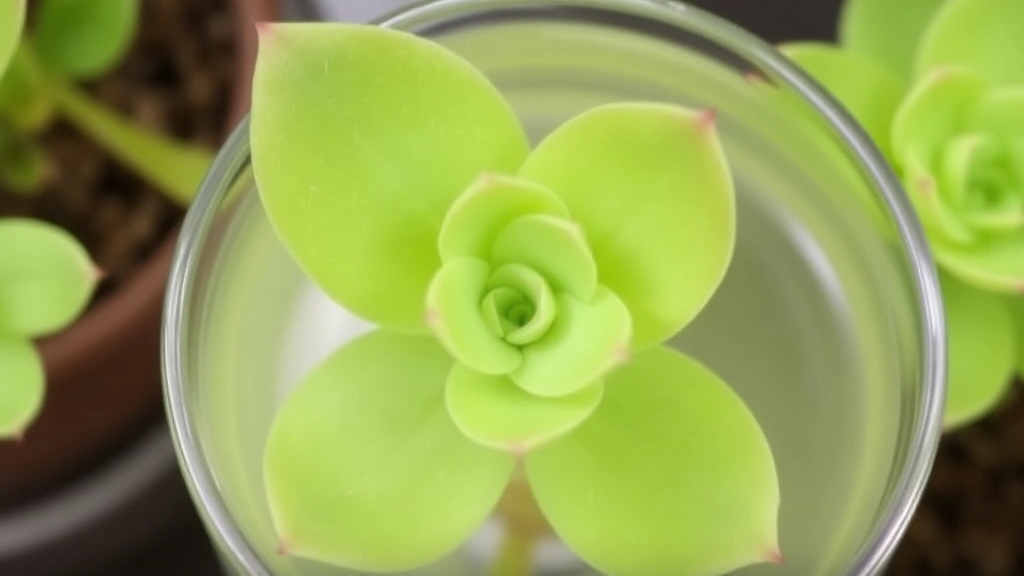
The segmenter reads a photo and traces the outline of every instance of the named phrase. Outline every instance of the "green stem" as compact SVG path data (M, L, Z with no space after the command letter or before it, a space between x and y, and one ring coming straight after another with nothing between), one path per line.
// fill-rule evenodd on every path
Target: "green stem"
M510 526L506 526L499 555L491 569L490 576L530 576L532 572L532 563L534 540L530 535L519 533Z
M158 132L148 130L131 122L66 81L53 78L50 85L58 110L81 130L107 149L118 160L160 189L172 200L186 207L192 200L213 160L213 153L205 149L176 141Z

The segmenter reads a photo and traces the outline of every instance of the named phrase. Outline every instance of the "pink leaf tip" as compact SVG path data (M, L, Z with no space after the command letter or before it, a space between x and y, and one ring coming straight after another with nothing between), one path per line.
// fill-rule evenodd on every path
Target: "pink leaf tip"
M766 555L766 561L773 564L780 565L785 565L786 563L785 559L781 552L778 548L771 548Z
M275 552L278 556L287 556L290 554L291 548L289 544L286 540L283 539L278 542Z
M718 113L716 109L712 108L709 108L702 110L697 114L696 119L697 126L704 131L710 131L714 129L716 125Z

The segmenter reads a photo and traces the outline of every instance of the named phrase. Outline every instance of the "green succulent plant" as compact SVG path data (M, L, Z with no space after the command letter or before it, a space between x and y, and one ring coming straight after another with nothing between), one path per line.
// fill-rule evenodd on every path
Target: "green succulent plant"
M948 428L963 426L989 413L1004 395L1013 374L1024 375L1024 318L1020 313L1024 288L1024 62L1019 57L1024 51L1024 4L1017 0L848 0L841 13L839 43L800 42L783 45L782 50L831 91L864 127L902 179L938 263L948 330L949 372L945 423Z
M183 205L190 200L213 157L210 151L186 145L133 124L79 90L73 82L94 79L106 73L122 59L136 31L140 0L39 0L33 4L30 24L27 0L1 0L0 5L0 183L8 190L29 194L37 191L49 176L56 176L36 136L59 116L72 122L110 153ZM100 275L85 250L70 234L50 224L22 218L0 218L0 375L0 439L20 437L38 414L45 395L45 376L41 359L31 339L57 332L77 318L88 305Z
M303 379L280 407L266 441L264 471L267 499L283 554L370 572L404 571L429 564L451 553L491 515L513 477L522 477L544 518L567 546L604 574L719 575L747 564L781 561L777 535L779 489L772 452L754 416L729 386L700 362L663 344L696 316L716 291L732 259L736 224L734 187L712 113L657 102L627 102L596 107L568 120L533 146L501 92L467 62L431 41L387 28L347 24L304 23L261 26L250 126L252 164L261 201L278 236L310 279L337 303L375 325L374 330L340 347ZM524 570L530 547L512 546L503 574Z

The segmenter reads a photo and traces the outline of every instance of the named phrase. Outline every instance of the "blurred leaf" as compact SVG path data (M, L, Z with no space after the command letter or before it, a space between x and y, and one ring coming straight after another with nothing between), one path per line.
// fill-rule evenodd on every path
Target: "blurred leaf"
M0 110L15 127L22 131L36 132L47 126L54 114L54 101L36 57L27 44L22 44L15 54L6 73L0 81Z
M990 412L1004 396L1014 371L1017 337L1004 296L981 291L943 273L940 277L947 324L948 349L949 353L947 398L944 424L949 428L963 426Z
M92 79L107 72L119 63L130 47L135 36L139 18L140 0L38 0L39 8L33 27L33 39L40 58L49 71L75 79Z
M51 175L53 170L48 156L41 144L4 121L0 118L0 182L9 190L17 193L26 194L36 193Z
M2 218L0 222L0 332L28 337L42 336L59 330L77 318L89 302L98 279L97 271L85 250L74 237L59 227L44 222L20 218Z
M772 452L754 416L726 383L693 359L661 345L640 354L606 379L604 397L596 411L574 430L525 456L526 473L541 510L565 544L601 573L619 576L648 574L669 575L719 575L749 564L781 560L777 542L777 522L780 494Z
M445 411L445 386L453 361L431 337L374 331L343 346L318 367L293 392L278 413L270 431L265 460L265 477L272 515L285 553L337 564L362 572L399 572L434 562L453 551L480 527L501 496L513 470L514 460L510 455L481 446L464 437Z
M981 99L986 91L986 84L976 73L966 69L941 69L930 74L916 85L902 102L893 121L891 139L893 153L899 163L905 162L908 157L914 155L922 159L934 159L950 139L957 135L968 113Z
M914 72L914 62L919 42L936 13L946 0L845 0L841 9L839 25L839 41L845 48L871 59L878 65L886 67L903 83L909 82ZM841 74L842 70L836 70L836 75Z
M1009 304L1014 326L1014 333L1017 346L1015 370L1018 378L1024 380L1024 297L1018 295L1009 298Z
M424 299L428 285L440 266L438 236L444 219L453 202L483 173L514 173L528 153L529 143L516 115L499 91L475 67L434 42L395 30L355 24L301 23L268 25L260 32L260 49L254 78L251 135L253 168L263 206L282 240L303 269L329 296L364 319L395 330L424 332Z
M971 69L991 84L1000 86L1024 84L1024 66L1021 59L1024 49L1024 3L1019 0L948 0L935 16L921 42L916 58L916 69L919 76L927 74L937 69L952 67L965 67Z
M4 74L10 61L14 54L21 40L25 17L25 11L26 4L25 0L3 0L0 4L0 75Z
M0 333L0 439L19 437L37 415L42 405L45 392L45 379L42 361L36 349L28 340Z

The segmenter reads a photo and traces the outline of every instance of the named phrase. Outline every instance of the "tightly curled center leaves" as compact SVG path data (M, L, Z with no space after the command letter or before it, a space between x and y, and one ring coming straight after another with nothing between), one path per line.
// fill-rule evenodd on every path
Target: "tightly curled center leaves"
M372 572L404 571L427 565L453 552L492 512L518 464L555 533L585 561L607 574L711 574L778 558L776 523L779 495L773 457L755 418L727 384L697 361L662 344L688 324L712 297L730 264L735 238L735 192L711 114L662 103L612 103L584 111L558 127L532 148L512 108L484 75L446 48L410 34L362 25L286 24L261 27L251 121L252 160L261 200L278 235L310 279L338 304L376 325L376 330L344 345L305 378L282 406L270 430L264 468L270 510L285 553Z

